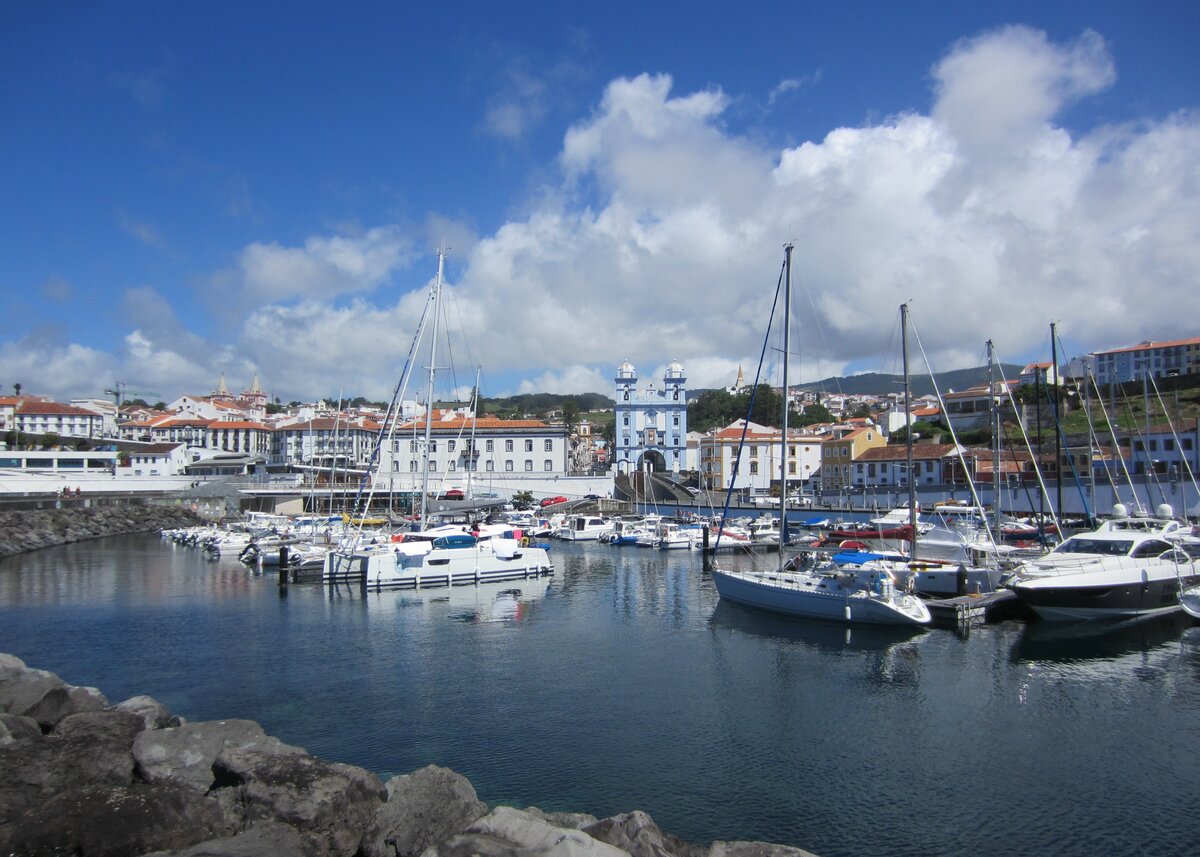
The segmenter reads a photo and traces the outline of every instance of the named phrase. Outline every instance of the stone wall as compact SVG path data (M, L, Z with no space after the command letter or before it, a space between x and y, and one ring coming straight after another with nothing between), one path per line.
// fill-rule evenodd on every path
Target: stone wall
M108 536L196 525L204 522L186 508L154 505L129 504L123 505L18 511L0 510L0 558L48 547Z
M546 857L550 855L618 857L812 857L802 849L756 842L715 842L707 847L684 842L660 830L646 813L635 811L604 819L581 813L546 813L536 808L488 807L463 776L433 765L383 782L362 768L320 760L267 734L252 720L186 722L150 697L138 696L113 705L95 688L70 686L52 673L29 668L17 657L0 653L0 855L75 855L79 857L121 857L150 854L160 857L392 857Z

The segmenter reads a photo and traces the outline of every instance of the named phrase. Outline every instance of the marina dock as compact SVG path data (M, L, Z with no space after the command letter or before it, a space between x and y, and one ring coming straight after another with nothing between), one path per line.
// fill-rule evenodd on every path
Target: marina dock
M955 626L983 620L1018 606L1016 593L1009 589L1000 589L986 594L972 594L943 599L927 599L925 602L931 614L934 624L945 626Z

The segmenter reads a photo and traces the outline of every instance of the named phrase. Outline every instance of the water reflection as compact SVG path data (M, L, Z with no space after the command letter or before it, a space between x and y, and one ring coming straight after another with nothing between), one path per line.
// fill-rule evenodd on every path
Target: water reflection
M534 579L386 592L367 590L357 586L334 586L324 590L330 606L361 606L369 609L373 615L386 614L419 614L423 617L446 618L469 623L520 623L530 618L535 603L545 597L552 584L552 577ZM314 587L304 587L313 592Z
M1027 662L1071 663L1085 661L1106 661L1148 653L1180 638L1194 623L1193 619L1180 610L1170 614L1139 619L1106 620L1088 620L1075 623L1033 622L1026 626L1012 648L1010 658L1014 663Z
M905 626L848 625L836 622L787 617L746 608L720 600L710 619L712 624L750 634L801 643L821 650L834 652L849 651L882 651L922 636L927 632L923 629Z

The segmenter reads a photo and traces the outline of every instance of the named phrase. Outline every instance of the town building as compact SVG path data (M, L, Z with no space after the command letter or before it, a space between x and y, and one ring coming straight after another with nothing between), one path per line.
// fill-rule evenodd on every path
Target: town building
M866 450L887 445L887 440L876 426L855 429L822 442L821 453L820 487L823 492L835 491L852 484L852 465Z
M1147 377L1159 378L1200 373L1200 336L1185 339L1157 342L1148 340L1133 346L1090 353L1084 359L1085 367L1098 385L1117 384L1141 380Z
M70 405L50 401L22 399L15 405L15 427L19 432L39 435L54 434L65 439L92 439L103 437L104 417L94 411Z
M637 374L633 365L627 361L619 365L615 382L615 448L614 463L619 474L639 472L646 468L678 474L686 468L687 434L687 408L686 379L682 365L674 361L667 366L661 389L656 389L651 381L639 390Z
M782 430L738 419L728 426L704 435L699 442L699 473L701 486L711 491L735 490L754 495L777 494L779 490L782 448ZM821 464L822 439L803 431L789 431L787 449L788 494L796 494L808 489Z

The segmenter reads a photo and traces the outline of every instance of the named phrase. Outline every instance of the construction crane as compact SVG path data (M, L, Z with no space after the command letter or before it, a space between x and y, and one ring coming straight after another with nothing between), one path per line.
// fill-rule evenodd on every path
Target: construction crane
M113 396L118 411L128 396L142 396L161 397L160 393L149 391L128 390L126 382L115 382L113 388L103 391L107 394Z

